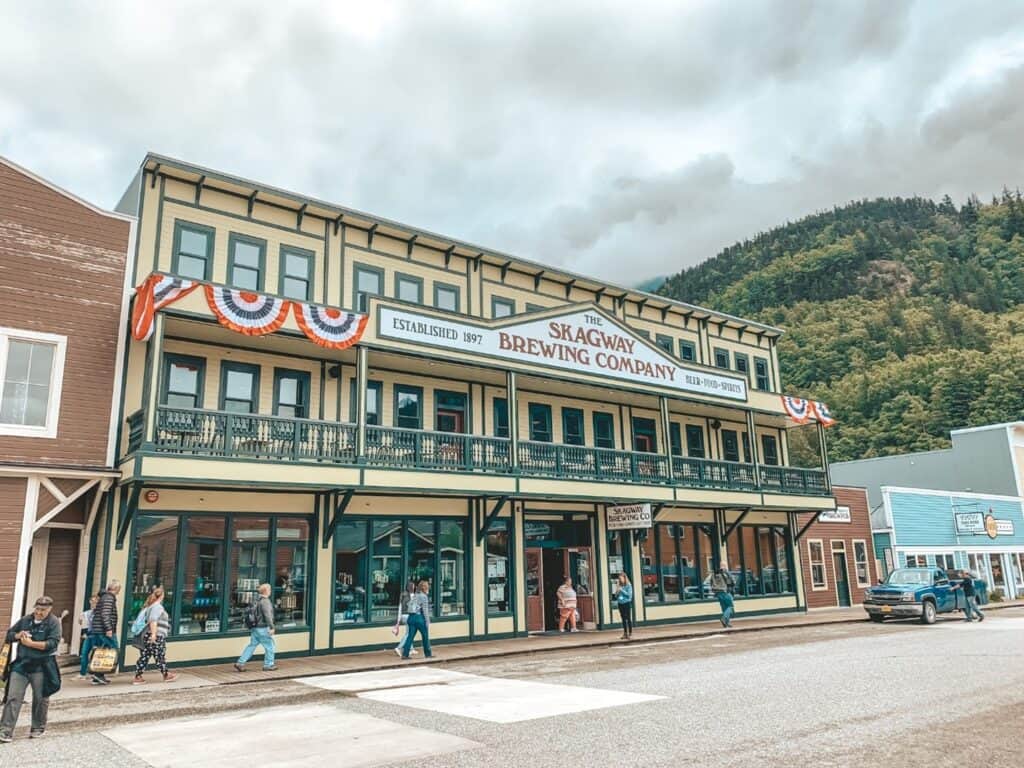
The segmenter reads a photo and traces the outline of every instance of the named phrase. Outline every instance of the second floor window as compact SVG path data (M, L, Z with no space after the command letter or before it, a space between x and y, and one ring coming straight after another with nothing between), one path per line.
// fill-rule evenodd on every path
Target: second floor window
M509 430L508 407L506 398L494 398L493 403L494 415L494 428L493 433L495 437L506 438L510 437Z
M686 340L680 340L679 347L680 358L685 361L696 361L696 347L694 343Z
M382 381L368 381L366 393L366 424L375 426L381 424L380 413L380 407L382 395ZM350 404L349 413L351 422L357 422L357 400L356 380L352 379L350 383Z
M277 369L275 373L275 393L274 416L303 419L309 417L309 406L310 374L306 372Z
M670 425L670 448L672 456L682 456L682 440L680 424L676 422L672 422Z
M280 255L280 283L279 292L281 296L302 301L308 301L312 299L312 275L314 260L314 252L283 246Z
M55 438L60 405L60 394L67 340L64 336L0 329L0 434Z
M584 445L583 417L583 411L575 408L562 408L563 435L563 443L569 445Z
M594 443L597 448L614 449L616 446L613 415L609 413L595 412L593 415Z
M634 451L652 453L658 452L657 443L656 423L654 419L641 417L634 417L633 420Z
M770 466L777 466L779 463L777 440L774 435L761 434L762 458L764 464Z
M530 431L530 440L538 442L552 442L551 409L551 405L531 403L529 405Z
M203 402L203 387L205 375L205 361L201 358L181 356L168 356L166 360L164 392L163 402L170 407L192 409L202 408Z
M172 263L172 272L179 276L202 281L211 280L214 237L214 230L211 228L179 221L175 223Z
M699 425L687 424L685 428L687 447L687 456L691 458L705 458L705 450L704 431Z
M492 299L492 318L501 318L510 316L515 314L515 301L495 296Z
M355 269L355 310L359 312L366 312L368 305L368 296L383 295L383 271L374 268L357 265Z
M402 385L396 385L394 389L395 393L395 426L410 429L422 429L422 388Z
M749 359L747 355L738 353L734 353L735 370L740 373L745 377L748 375L749 369Z
M725 369L729 369L729 353L726 349L716 348L714 350L714 357L715 367Z
M229 238L228 282L232 286L239 289L250 291L260 291L263 287L263 282L266 242L261 240L232 233Z
M257 413L259 406L258 402L259 382L259 367L245 364L224 362L222 366L221 399L221 410L239 413Z
M460 311L460 296L459 287L440 283L434 283L434 306L439 309L454 312Z
M771 386L768 361L763 358L755 358L755 385L757 390L764 391L771 391Z
M721 434L723 457L724 461L740 462L739 443L737 433L735 430L722 429Z

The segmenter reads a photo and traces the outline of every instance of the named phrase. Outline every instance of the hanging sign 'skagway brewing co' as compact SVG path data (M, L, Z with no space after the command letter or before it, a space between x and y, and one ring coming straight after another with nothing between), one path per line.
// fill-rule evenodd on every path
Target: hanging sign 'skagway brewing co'
M747 392L745 379L683 367L677 359L666 355L625 331L598 312L583 310L559 317L531 320L498 328L489 328L382 306L380 310L378 335L384 338L535 364L577 372L593 374L689 392L746 401Z

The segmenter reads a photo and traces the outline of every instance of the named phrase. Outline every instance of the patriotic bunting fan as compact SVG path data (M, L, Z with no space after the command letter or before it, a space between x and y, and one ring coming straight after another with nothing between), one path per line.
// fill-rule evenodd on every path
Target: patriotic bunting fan
M813 409L818 420L823 426L828 427L832 426L837 422L831 414L826 404L818 401L813 401Z
M338 350L347 348L358 341L362 335L368 320L368 316L345 312L338 309L297 302L293 302L295 319L300 328L311 341L325 348Z
M190 293L198 287L198 283L191 280L152 273L136 290L136 296L132 314L132 335L136 340L147 341L152 335L156 312Z
M242 290L218 286L204 285L206 296L209 306L222 325L242 334L253 336L265 335L277 331L285 322L291 301Z
M784 395L782 398L784 408L790 417L796 422L801 424L806 423L811 416L810 409L810 403L808 400Z

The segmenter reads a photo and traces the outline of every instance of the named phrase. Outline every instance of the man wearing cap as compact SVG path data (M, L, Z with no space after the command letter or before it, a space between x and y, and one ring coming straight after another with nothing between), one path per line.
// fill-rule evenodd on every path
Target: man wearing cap
M43 596L36 600L33 612L15 623L6 633L6 642L17 645L17 658L8 668L6 702L0 720L0 743L11 743L26 691L31 685L32 693L32 712L30 738L40 738L46 729L49 697L60 689L60 674L56 661L57 648L61 638L61 627L59 619L51 615L52 601L51 597Z

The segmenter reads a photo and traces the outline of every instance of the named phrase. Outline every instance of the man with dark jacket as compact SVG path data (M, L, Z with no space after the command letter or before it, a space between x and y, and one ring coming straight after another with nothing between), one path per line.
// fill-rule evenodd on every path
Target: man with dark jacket
M270 599L271 585L266 583L259 586L255 608L256 622L250 628L250 641L233 667L238 671L243 672L247 663L259 645L264 647L263 671L273 671L277 669L275 665L275 641L273 636L275 631L275 616L273 604Z
M46 727L49 697L60 689L60 675L55 656L61 637L61 622L51 614L52 599L44 595L36 600L33 612L20 620L7 630L5 642L18 645L16 659L8 670L6 701L0 720L0 743L12 742L14 731L28 686L32 688L32 712L30 738L42 737Z
M117 648L116 632L118 620L117 596L121 589L121 583L112 579L100 597L93 612L90 628L89 637L92 648L106 647ZM106 685L110 682L103 673L93 673L92 678L92 685Z
M973 622L972 613L976 614L979 621L983 621L985 617L975 602L975 587L973 574L968 571L964 571L959 582L954 581L953 591L962 590L965 599L964 610L966 621Z

